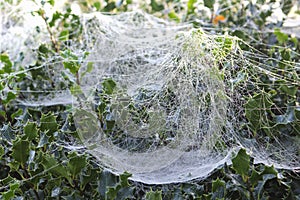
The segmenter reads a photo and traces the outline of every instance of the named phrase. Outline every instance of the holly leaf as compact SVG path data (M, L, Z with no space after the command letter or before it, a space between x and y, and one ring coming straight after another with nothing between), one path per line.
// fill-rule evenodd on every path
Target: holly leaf
M245 149L240 149L238 153L232 160L232 166L235 171L240 175L241 175L244 181L246 181L250 167L250 156L247 154Z
M43 154L42 156L43 156L41 163L41 164L44 168L45 171L48 171L52 173L53 175L57 176L61 176L67 179L70 183L72 182L68 174L68 172L66 168L53 157L52 156L47 154Z
M213 6L215 2L215 0L204 0L204 6L209 8L212 9L213 9Z
M110 94L108 95L112 94L116 86L116 83L110 78L106 79L105 79L102 84L104 90L106 94Z
M23 140L19 139L13 143L12 152L12 156L14 159L14 160L18 162L22 165L24 165L28 159L29 155L29 142L27 140Z
M56 116L55 116L51 113L49 113L45 115L43 114L42 114L40 126L40 130L46 132L48 133L46 134L52 134L57 131L58 126L56 120Z
M28 122L25 126L24 128L24 132L25 136L29 139L27 140L33 140L37 138L38 136L38 131L36 123L32 122Z
M13 92L9 91L7 94L6 99L1 101L4 103L2 104L8 104L8 103L16 98L16 96Z
M70 158L69 162L67 166L72 176L74 177L80 173L82 169L86 166L86 158L84 156L80 156L78 155L74 152L69 155L70 157Z
M5 54L1 54L0 57L0 62L4 64L4 67L0 70L0 74L7 73L11 73L12 71L12 63L9 58L9 56Z
M132 176L133 175L125 171L124 173L120 175L120 183L122 187L126 187L130 186L129 181L128 183L128 178Z
M10 184L10 189L7 191L3 193L2 192L2 196L3 200L9 200L13 199L14 196L15 198L15 194L16 188L17 190L20 186L19 182L14 182Z
M288 39L288 35L284 33L283 34L279 28L275 28L274 30L274 34L275 34L277 39L280 44L281 44L285 43Z
M221 180L218 178L212 182L212 191L213 193L212 198L215 199L220 199L225 197L225 187L226 183L222 180Z
M162 191L150 191L146 193L146 200L162 200Z

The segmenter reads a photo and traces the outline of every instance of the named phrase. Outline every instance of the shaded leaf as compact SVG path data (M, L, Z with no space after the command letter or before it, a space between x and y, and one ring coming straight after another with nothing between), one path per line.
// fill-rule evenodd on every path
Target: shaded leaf
M250 126L252 130L256 133L256 131L265 126L268 126L269 121L266 115L266 112L270 112L273 103L267 93L259 93L254 96L248 100L244 106L245 106L245 111L246 117L250 123Z
M29 155L29 142L26 140L18 140L13 143L12 152L12 157L18 162L22 165L24 165L28 159Z
M162 191L150 191L146 193L146 200L162 200Z
M212 195L212 199L220 199L225 197L225 185L226 185L225 181L221 180L218 178L212 182L212 190L213 194Z
M68 172L64 166L60 163L53 157L50 155L46 154L42 154L42 159L41 164L44 168L45 171L49 171L50 172L56 176L61 176L69 180L69 182L71 182L70 178L68 174Z
M117 177L115 176L107 170L103 170L100 176L98 183L98 190L99 194L103 197L101 198L105 198L106 194L106 189L107 187L111 187L115 185L117 182Z
M11 200L14 196L15 198L15 190L19 188L20 186L21 185L17 182L14 182L10 184L10 190L6 192L2 193L2 196L3 200Z
M213 6L215 2L215 0L204 0L204 6L209 8L212 9L213 9Z
M6 99L2 100L3 104L8 104L8 103L16 98L16 96L13 92L9 91L7 94Z
M247 154L245 149L240 149L238 153L232 160L232 166L235 171L240 175L242 176L244 181L245 181L247 176L250 168L250 156Z
M24 133L29 140L33 140L37 138L38 136L38 131L36 123L32 122L28 122L25 126L24 129Z
M46 134L51 134L57 131L58 127L58 125L56 121L56 116L53 115L53 113L49 113L45 115L43 114L42 113L40 125L40 130L46 132L48 133Z
M82 169L86 166L86 159L85 157L81 155L82 156L77 155L74 151L73 153L69 154L70 159L67 166L72 176L74 177L80 173Z
M126 187L130 186L129 181L128 183L128 178L132 176L133 175L125 171L124 173L120 175L120 183L122 187Z
M158 12L164 9L164 6L161 4L159 4L155 1L157 0L151 0L150 6L151 4L152 11L157 12Z

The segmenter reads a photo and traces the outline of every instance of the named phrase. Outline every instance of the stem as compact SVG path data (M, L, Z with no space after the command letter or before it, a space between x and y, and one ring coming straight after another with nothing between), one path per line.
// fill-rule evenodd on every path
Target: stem
M76 72L76 82L80 87L80 83L79 72Z
M56 52L59 53L59 49L57 41L55 39L54 34L53 34L49 25L47 22L46 15L45 17L45 12L44 10L40 10L40 15L44 21L46 25L48 33L50 34L50 38L52 43L54 47Z

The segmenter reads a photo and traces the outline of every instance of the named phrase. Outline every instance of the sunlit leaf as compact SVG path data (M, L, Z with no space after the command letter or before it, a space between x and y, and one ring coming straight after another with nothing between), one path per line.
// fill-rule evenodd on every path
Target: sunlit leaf
M109 79L105 79L102 83L103 89L105 92L105 93L110 95L111 94L112 94L116 86L116 84L110 77Z
M281 44L285 43L288 39L288 35L284 33L282 33L280 29L276 28L274 30L274 34L275 34L277 39L280 44Z
M11 73L12 71L12 62L10 60L9 56L5 54L0 54L0 62L4 64L4 67L0 70L0 74L3 73Z

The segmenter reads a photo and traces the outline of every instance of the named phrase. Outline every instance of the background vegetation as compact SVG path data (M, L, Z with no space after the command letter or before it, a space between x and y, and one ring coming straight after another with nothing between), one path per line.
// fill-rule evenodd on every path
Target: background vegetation
M20 92L25 88L39 89L48 88L55 90L70 88L74 92L80 76L79 72L81 61L89 52L84 52L81 58L73 54L66 44L73 40L80 40L81 30L80 16L72 12L71 2L65 4L62 11L56 12L51 16L47 16L44 6L54 6L56 1L35 1L40 5L40 9L33 13L37 17L42 18L47 26L50 42L42 44L36 49L36 63L26 66L20 66L21 60L11 60L6 52L1 52L0 87L0 159L0 199L14 199L152 199L287 199L300 199L300 183L299 170L281 170L261 164L254 165L253 160L243 148L232 159L232 165L221 167L204 180L196 180L186 183L163 185L150 185L129 181L131 174L125 172L121 176L116 176L107 171L100 168L97 160L90 155L85 153L84 149L68 149L65 144L72 144L78 137L71 113L71 107L67 105L44 107L28 107L16 104L16 99L25 99L31 96L37 99L39 94L26 93ZM201 27L215 34L227 34L239 37L257 50L282 62L269 62L269 66L274 66L274 73L282 73L286 70L293 71L291 79L295 83L299 83L299 54L292 52L299 52L299 37L285 33L282 28L284 20L278 18L278 5L283 14L288 14L296 2L290 0L274 1L257 0L248 2L237 0L221 0L217 2L208 0L199 1L195 0L182 1L178 0L170 0L162 1L154 0L137 3L130 0L111 1L80 0L76 3L84 13L95 11L114 13L129 11L138 7L146 12L177 23L192 23L196 27ZM253 95L245 106L248 111L246 115L248 125L254 134L262 138L270 137L269 132L281 134L288 134L299 139L300 121L300 84L288 86L284 83L275 87L267 77L261 77L266 84L262 90L266 93ZM68 70L76 77L74 81L67 79L58 83L52 75L51 64L39 70L44 61L57 54L72 60L64 60L63 67ZM250 111L254 106L262 106L267 108L268 117L262 119L256 117L265 115L260 111ZM271 105L285 106L286 110L274 110ZM287 69L285 63L294 63L295 69ZM7 0L1 4L19 4L16 2ZM273 125L267 130L263 128L266 123ZM250 46L242 46L247 51ZM266 98L264 94L271 94Z

